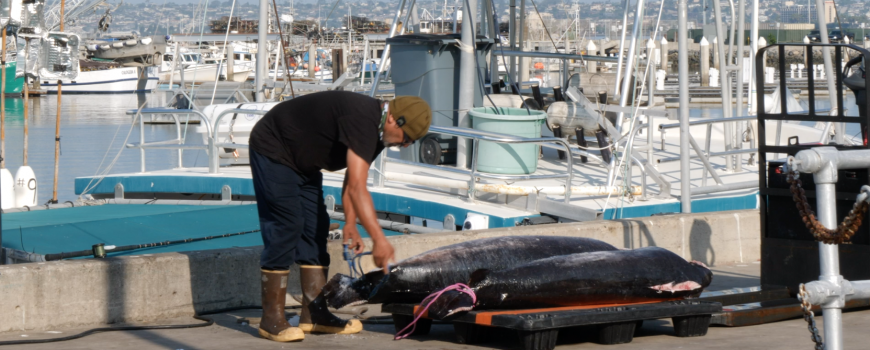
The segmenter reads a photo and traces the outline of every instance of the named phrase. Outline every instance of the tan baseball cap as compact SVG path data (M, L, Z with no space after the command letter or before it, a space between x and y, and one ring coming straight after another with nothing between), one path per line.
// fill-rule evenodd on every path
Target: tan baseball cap
M412 140L418 140L427 134L431 122L432 114L431 110L427 102L421 98L416 96L397 96L395 99L389 102L389 110L396 122Z

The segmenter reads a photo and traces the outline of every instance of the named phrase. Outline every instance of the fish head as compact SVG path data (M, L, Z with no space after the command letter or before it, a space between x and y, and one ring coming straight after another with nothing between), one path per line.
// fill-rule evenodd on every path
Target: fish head
M367 303L374 292L383 280L384 275L382 271L379 270L371 272L356 279L343 274L336 274L325 284L320 295L326 300L327 305L334 308L339 308Z
M440 294L429 306L428 311L428 317L440 320L448 320L453 318L464 312L471 311L474 307L474 299L468 294L455 290L450 290Z

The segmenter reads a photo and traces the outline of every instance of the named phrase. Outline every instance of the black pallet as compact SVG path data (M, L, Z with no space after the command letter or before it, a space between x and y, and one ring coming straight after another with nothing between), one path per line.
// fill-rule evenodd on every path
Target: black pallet
M523 310L515 310L510 313L479 311L471 311L452 319L457 342L464 344L474 344L489 341L497 328L512 330L519 336L519 341L524 350L547 350L554 349L560 329L581 326L597 326L598 342L602 344L618 344L631 342L637 329L641 326L644 320L672 318L675 332L678 337L693 337L706 335L712 314L722 312L721 303L698 300L680 300L646 304L631 304L594 308L587 308ZM411 322L415 307L413 304L384 304L382 310L393 315L397 331L401 330ZM428 333L432 321L426 318L421 318L413 335L423 335Z

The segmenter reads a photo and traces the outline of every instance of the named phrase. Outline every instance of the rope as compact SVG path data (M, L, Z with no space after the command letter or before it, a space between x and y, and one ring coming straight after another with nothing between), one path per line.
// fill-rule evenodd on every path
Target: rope
M619 166L622 170L623 187L626 187L626 181L630 183L631 179L625 179L628 173L628 169L631 165L631 159L632 147L636 131L635 128L637 121L637 117L640 109L635 105L636 100L632 98L632 107L633 109L629 131L630 136L627 142L626 147L619 162ZM648 59L641 81L641 88L636 97L642 96L646 87L647 78L653 59ZM654 39L658 34L658 30L660 27L661 16L663 12L663 6L664 2L661 2L660 9L652 38ZM624 197L620 197L620 202L614 209L612 219L616 219L618 213L621 213L620 208L624 207ZM612 193L609 193L601 210L606 210ZM636 60L634 69L636 76L639 72L639 60ZM653 104L655 101L649 101L648 105ZM649 127L646 132L652 132ZM620 135L621 140L626 135ZM639 56L639 50L635 52ZM612 144L617 145L617 141ZM612 176L616 176L616 171ZM610 179L606 182L610 184ZM638 41L637 45L641 45ZM637 84L637 79L634 83ZM628 158L628 163L625 162Z
M426 304L426 306L416 314L414 320L395 335L394 340L400 340L408 337L415 331L417 322L426 312L433 303L445 292L453 290L468 294L472 299L472 304L476 304L477 299L475 293L468 285L461 283L457 283L440 290L442 291L435 292L426 297L420 304ZM410 331L405 332L410 327Z
M131 126L125 139L121 145L118 152L113 159L101 173L99 170L106 158L117 133L121 129L119 128L116 132L103 159L97 169L98 170L85 187L79 197L80 201L90 191L97 187L109 173L119 159L135 127L137 118L142 118L141 111L147 102L147 101L140 105L136 115L131 122ZM144 139L139 141L144 143ZM93 181L97 178L96 182Z

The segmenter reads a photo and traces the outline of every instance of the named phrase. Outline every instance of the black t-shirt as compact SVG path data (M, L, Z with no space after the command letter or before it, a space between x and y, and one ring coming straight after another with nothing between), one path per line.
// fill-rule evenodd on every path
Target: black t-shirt
M373 161L384 148L378 128L381 118L382 104L379 100L357 93L341 91L327 91L302 96L277 104L254 126L249 141L249 148L273 160L288 166L301 174L308 174L322 170L336 171L347 167L346 161L348 147L365 160Z

